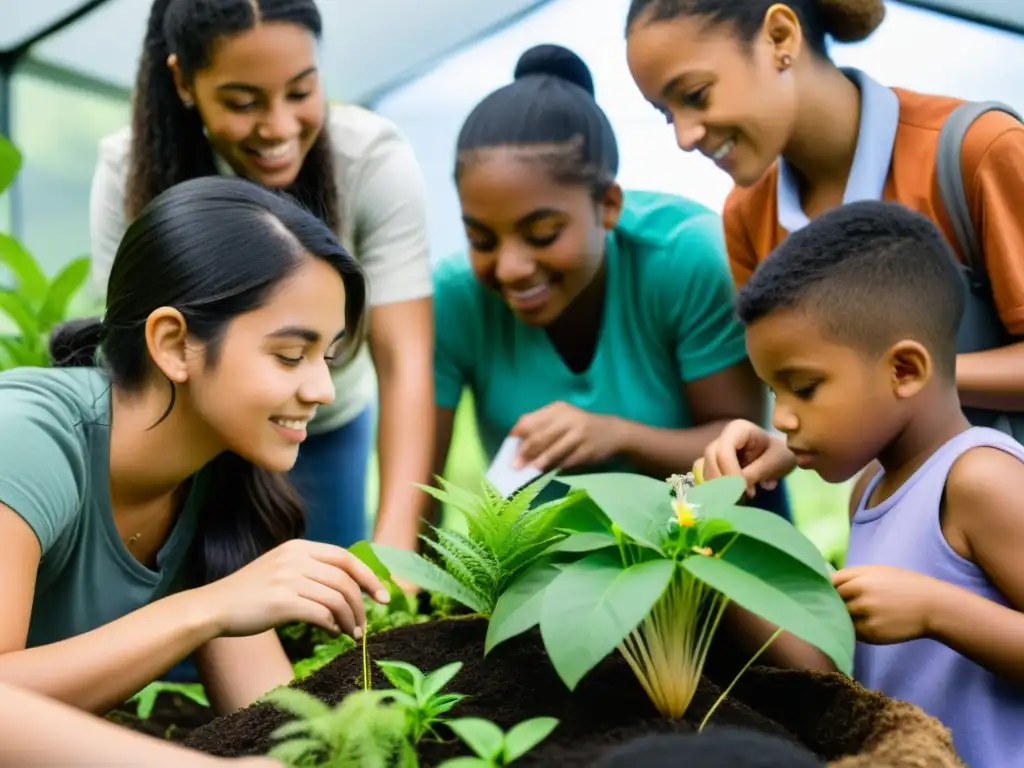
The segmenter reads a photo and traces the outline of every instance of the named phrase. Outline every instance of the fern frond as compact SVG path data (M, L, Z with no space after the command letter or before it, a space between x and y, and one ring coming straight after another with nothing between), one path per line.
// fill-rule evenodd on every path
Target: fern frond
M500 570L494 562L488 563L490 554L479 545L459 533L445 530L437 530L437 540L427 540L427 544L441 556L447 572L464 587L478 597L486 607L485 614L492 610L495 598L492 597L495 578L492 572L497 571L500 580Z

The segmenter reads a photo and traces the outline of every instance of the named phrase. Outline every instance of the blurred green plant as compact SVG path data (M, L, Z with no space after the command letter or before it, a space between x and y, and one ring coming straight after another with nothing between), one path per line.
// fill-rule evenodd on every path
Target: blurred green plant
M26 366L45 367L51 364L48 349L49 336L53 328L68 319L70 302L83 287L89 275L90 261L89 256L75 258L50 279L36 260L18 240L8 233L0 233L0 263L10 271L14 279L13 287L0 288L0 370ZM0 134L0 196L11 186L22 165L22 153L5 137Z

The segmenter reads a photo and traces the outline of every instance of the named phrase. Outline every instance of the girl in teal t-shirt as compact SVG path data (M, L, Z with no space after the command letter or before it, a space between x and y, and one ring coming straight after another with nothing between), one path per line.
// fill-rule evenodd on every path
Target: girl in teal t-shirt
M176 185L153 200L129 226L113 263L105 319L80 321L58 329L50 343L56 368L18 368L0 376L0 680L99 714L140 690L194 650L214 708L222 712L249 705L266 691L292 680L292 668L272 629L298 619L359 638L365 621L360 586L385 602L388 594L366 566L339 546L303 540L303 511L286 480L315 411L335 397L329 364L356 351L366 302L362 272L323 222L282 196L242 180L206 176Z
M585 64L567 49L545 44L526 52L517 65L514 82L490 94L471 113L458 136L456 177L470 254L442 261L435 269L435 377L440 445L437 466L443 466L456 406L465 387L472 391L483 446L492 459L507 436L519 438L518 463L542 469L621 469L662 477L688 470L726 423L741 414L758 423L765 414L765 394L747 360L743 330L733 315L733 293L719 216L699 204L673 195L625 191L615 182L619 155L611 124L595 100L592 78Z

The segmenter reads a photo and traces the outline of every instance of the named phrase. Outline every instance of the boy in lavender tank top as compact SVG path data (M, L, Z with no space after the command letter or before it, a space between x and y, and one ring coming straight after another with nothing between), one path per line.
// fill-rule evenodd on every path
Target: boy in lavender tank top
M1024 765L1024 501L1024 447L999 431L971 427L962 412L956 384L956 336L964 304L964 291L951 250L935 226L924 217L895 203L859 202L837 207L790 236L759 268L737 297L738 314L747 327L747 349L758 374L775 392L773 424L785 437L770 434L750 422L732 422L705 452L703 475L742 474L752 495L799 466L815 470L828 482L843 482L863 470L851 498L851 535L846 567L834 575L834 585L847 604L858 635L854 674L863 685L917 705L949 727L958 751L970 768L1007 768ZM792 651L803 642L783 633L776 663L817 657Z

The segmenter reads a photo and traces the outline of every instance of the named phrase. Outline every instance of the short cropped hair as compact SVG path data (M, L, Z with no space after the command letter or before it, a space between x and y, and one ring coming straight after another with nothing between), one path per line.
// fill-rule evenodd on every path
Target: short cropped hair
M758 268L736 298L737 315L746 326L783 308L806 311L820 322L822 331L844 344L878 355L901 338L912 338L927 347L938 370L954 376L958 330L964 310L966 288L953 251L935 224L928 218L898 203L865 201L838 206L789 236Z

